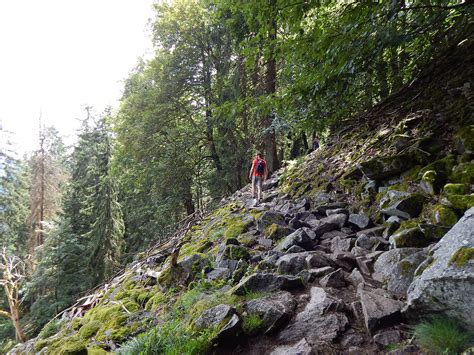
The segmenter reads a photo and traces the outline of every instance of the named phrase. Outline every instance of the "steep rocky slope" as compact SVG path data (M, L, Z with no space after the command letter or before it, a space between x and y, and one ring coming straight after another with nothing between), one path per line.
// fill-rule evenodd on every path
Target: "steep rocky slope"
M397 346L404 352L419 351L414 345L408 345L409 325L426 315L440 312L456 318L467 326L474 326L472 315L474 283L474 165L473 160L474 40L465 41L427 68L423 76L368 112L334 127L325 145L309 155L289 164L265 183L264 203L253 207L247 187L221 202L221 207L204 216L190 218L179 232L167 242L154 248L110 282L50 322L37 338L13 350L13 354L33 352L58 354L119 352L126 342L143 332L164 353L243 353L248 354L373 353ZM133 354L133 343L123 348Z

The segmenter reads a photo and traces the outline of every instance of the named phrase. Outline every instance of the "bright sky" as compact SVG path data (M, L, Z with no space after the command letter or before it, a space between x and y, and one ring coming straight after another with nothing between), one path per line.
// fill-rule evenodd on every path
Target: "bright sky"
M84 118L84 105L92 105L96 112L100 112L108 105L116 108L123 87L123 83L139 58L151 54L151 37L148 22L153 17L152 0L0 0L0 121L4 128L14 132L21 151L33 150L37 147L38 119L41 111L43 122L47 125L54 125L70 142L79 123L78 118Z

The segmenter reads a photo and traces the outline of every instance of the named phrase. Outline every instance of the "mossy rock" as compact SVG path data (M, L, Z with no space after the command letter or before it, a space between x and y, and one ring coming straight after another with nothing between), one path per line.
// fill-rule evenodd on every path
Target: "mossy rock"
M412 155L414 154L403 154L392 156L377 158L370 160L360 164L358 168L361 172L370 179L378 181L394 176L413 167L418 163L417 159ZM347 178L351 178L350 174L345 177Z
M461 128L454 136L454 140L457 150L462 154L466 153L471 155L474 151L474 125L470 125Z
M72 336L66 337L61 337L55 340L48 345L48 353L52 354L65 355L72 355L70 354L79 355L87 355L87 340L83 339L76 334Z
M440 159L435 161L420 169L419 174L420 179L423 175L429 171L433 171L436 172L436 183L443 185L446 181L448 177L451 173L453 168L457 163L456 156L452 155L448 155Z
M158 291L152 295L149 299L145 305L145 310L149 311L153 311L157 309L160 305L164 304L167 300L165 294L159 291Z
M474 163L470 162L465 162L467 163L462 163L454 167L450 176L450 181L454 183L461 183L474 184Z
M101 328L102 324L100 321L98 321L92 320L81 327L79 331L79 335L84 339L88 339L97 333L97 331Z
M264 231L264 236L267 238L277 241L290 234L294 231L292 228L286 226L282 226L277 224L272 224L268 226L267 226Z
M437 224L444 226L450 227L457 223L458 219L457 215L453 210L448 207L441 205L436 205L433 207L432 216L432 221Z
M466 184L459 184L449 183L444 186L443 190L446 194L451 195L463 195L469 193L470 187Z
M247 247L251 247L257 244L257 241L255 236L248 234L242 234L244 235L240 235L237 239L241 244Z
M415 247L419 248L428 246L431 242L431 239L427 238L424 234L419 227L412 227L414 228L404 229L400 230L390 237L390 242L397 248Z
M458 267L463 267L469 262L474 259L474 248L462 247L461 247L453 254L450 260L450 264L453 264Z
M449 195L447 196L447 200L449 203L450 207L451 207L457 210L464 211L474 206L474 194L469 194L471 195Z
M247 260L250 258L250 254L247 248L243 246L237 245L227 245L225 248L223 255L228 259L231 260L241 260L239 259Z

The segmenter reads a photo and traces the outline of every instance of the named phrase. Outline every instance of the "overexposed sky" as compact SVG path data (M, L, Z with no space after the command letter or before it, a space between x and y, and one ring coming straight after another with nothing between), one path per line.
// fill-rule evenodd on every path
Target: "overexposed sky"
M38 120L41 111L43 123L54 126L70 140L79 124L77 118L84 118L84 105L92 105L99 113L109 104L115 109L123 87L123 81L136 64L139 57L145 57L151 53L151 37L148 20L153 17L152 0L0 0L0 120L4 128L14 132L21 151L34 150L37 146Z

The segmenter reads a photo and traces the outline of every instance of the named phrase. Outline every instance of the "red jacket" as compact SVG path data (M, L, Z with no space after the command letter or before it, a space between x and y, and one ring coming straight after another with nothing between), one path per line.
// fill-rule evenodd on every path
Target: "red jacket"
M252 165L253 176L264 176L266 169L266 161L263 159L257 158L253 160ZM257 172L257 165L259 160L263 162L264 172L260 174L258 173Z

